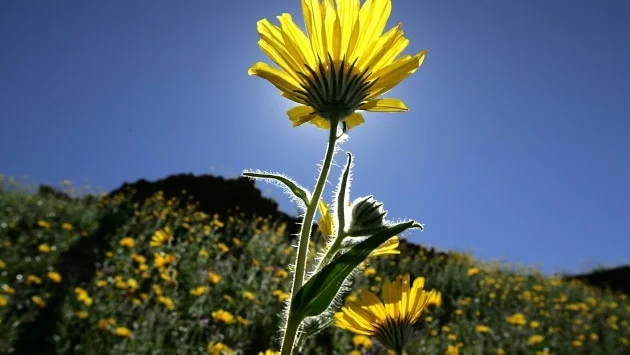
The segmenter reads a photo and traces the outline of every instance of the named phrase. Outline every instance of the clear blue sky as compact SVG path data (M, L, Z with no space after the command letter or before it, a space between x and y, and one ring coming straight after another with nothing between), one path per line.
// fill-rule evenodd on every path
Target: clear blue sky
M354 130L344 148L357 156L352 197L369 194L384 202L391 218L415 218L427 224L425 232L412 232L410 240L448 250L468 250L482 259L502 258L513 263L541 264L546 272L583 270L587 266L630 263L630 76L630 2L624 0L446 1L395 0L388 28L402 20L411 53L428 47L429 53L421 69L391 92L406 101L411 111L403 114L368 114L366 123ZM142 178L155 179L179 172L210 173L233 177L248 167L284 172L312 188L318 162L323 156L327 132L308 125L293 130L285 113L292 103L280 97L276 89L260 78L247 76L247 67L259 60L268 61L257 46L256 20L289 12L302 25L299 1L25 1L0 1L0 172L13 176L27 175L33 183L56 183L65 178L110 190L125 182ZM282 209L292 213L296 210L274 186L260 185L265 194L278 200ZM338 166L333 171L335 182L340 171Z

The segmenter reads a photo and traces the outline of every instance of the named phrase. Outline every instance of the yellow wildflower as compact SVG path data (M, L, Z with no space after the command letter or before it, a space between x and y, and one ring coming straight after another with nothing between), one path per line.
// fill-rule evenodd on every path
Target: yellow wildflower
M209 342L207 348L210 355L232 355L233 353L232 349L231 349L226 345L220 342L214 343L216 342Z
M218 274L213 272L214 271L208 271L208 281L216 285L217 284L219 283L221 279L221 275Z
M261 48L280 68L275 68L263 62L256 62L248 71L248 75L255 75L267 80L280 90L282 96L300 104L287 112L294 128L307 122L328 130L332 119L344 121L348 128L352 128L364 122L363 116L357 110L380 112L406 112L407 108L403 101L392 98L378 98L420 68L427 51L423 50L413 56L407 55L397 58L409 42L404 38L401 24L382 34L391 11L391 0L369 1L361 7L359 1L338 1L336 6L330 1L303 0L301 4L306 25L306 35L294 22L290 14L279 15L280 27L273 25L266 19L258 21L257 27L261 37L259 44Z
M46 305L46 303L40 296L36 295L31 297L31 301L36 305L41 308L44 308Z
M208 287L206 286L200 286L190 290L190 294L196 296L200 296L208 292Z
M371 340L368 336L364 335L355 335L352 339L352 341L355 347L362 347L366 349L370 349L372 348L372 344Z
M117 327L114 332L115 334L116 335L122 337L131 337L133 334L131 330L125 327Z
M119 245L123 247L129 248L129 249L134 247L135 245L135 241L133 238L129 237L125 237L120 240Z
M50 252L50 248L48 244L43 243L38 246L38 251L41 253L45 254Z
M62 225L62 229L63 229L67 231L71 231L73 228L72 224L68 223L63 223Z
M59 273L55 272L48 272L47 274L48 278L54 282L55 283L60 283L62 279L61 275Z
M166 243L172 239L172 236L171 231L169 227L165 227L164 229L157 230L152 237L152 238L149 245L152 247L158 247Z
M220 310L214 311L212 312L212 316L215 321L221 321L227 324L232 324L235 322L234 317L232 314L222 309L218 309Z
M343 306L340 312L335 313L336 326L362 335L375 336L389 348L402 349L408 340L413 324L417 322L431 299L438 296L436 290L424 291L424 278L420 277L415 279L411 286L409 273L398 277L394 282L385 281L383 288L383 303L378 297L368 290L361 290L361 301L350 302ZM388 334L398 334L394 338Z
M47 223L49 222L43 220L39 220L38 223L38 225L39 227L47 229L51 227L50 223Z

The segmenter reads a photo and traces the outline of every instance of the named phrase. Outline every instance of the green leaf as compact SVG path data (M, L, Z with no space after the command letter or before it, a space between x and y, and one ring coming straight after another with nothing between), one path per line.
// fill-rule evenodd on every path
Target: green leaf
M309 194L308 190L307 190L291 179L281 174L277 173L256 172L252 171L244 171L242 175L248 177L275 181L281 184L296 197L303 202L306 207L309 203Z
M319 315L327 309L334 299L346 278L350 275L355 268L368 257L371 252L390 238L410 228L419 228L422 226L414 221L408 221L391 226L386 229L371 236L353 247L347 252L335 259L321 270L310 278L307 283L302 286L293 299L291 303L291 312L295 312L302 318Z

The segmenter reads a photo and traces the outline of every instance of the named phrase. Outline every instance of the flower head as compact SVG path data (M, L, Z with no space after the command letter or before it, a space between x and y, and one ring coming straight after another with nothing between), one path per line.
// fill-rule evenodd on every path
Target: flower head
M411 334L412 327L419 319L424 309L431 304L437 304L438 292L434 290L424 291L424 277L416 278L411 286L409 273L398 277L394 282L386 281L383 287L383 302L371 292L366 290L361 290L360 301L350 301L345 304L340 311L335 314L336 326L351 331L357 334L375 337L389 348L398 349L403 349Z
M420 68L427 51L423 50L416 54L399 57L410 41L404 37L401 23L383 33L392 8L390 0L367 0L362 6L359 0L339 0L334 3L330 0L302 0L302 10L306 28L306 34L297 26L290 14L286 13L278 16L280 26L273 25L266 18L257 22L257 29L260 36L259 45L262 50L279 68L275 68L263 62L255 63L248 71L248 75L256 75L269 81L281 91L281 95L300 104L287 112L294 127L309 122L323 129L329 129L331 120L344 121L349 129L364 122L362 115L355 110L382 112L404 112L408 109L401 100L390 98L378 98Z

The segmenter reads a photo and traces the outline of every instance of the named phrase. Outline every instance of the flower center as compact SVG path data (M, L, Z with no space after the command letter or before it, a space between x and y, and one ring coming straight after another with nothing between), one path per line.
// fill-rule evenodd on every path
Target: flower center
M356 110L362 102L367 99L371 87L376 83L377 79L367 81L369 67L361 72L355 68L356 58L350 65L344 58L339 63L335 63L329 54L329 65L324 65L320 58L318 68L305 67L309 73L298 73L303 79L301 86L302 90L295 90L294 93L304 100L309 106L313 107L317 114L330 120L336 118L342 120Z
M383 345L391 349L401 350L404 349L412 334L413 329L409 317L405 317L397 319L391 318L388 316L384 324L378 325L375 335Z

